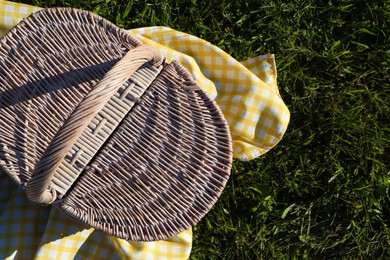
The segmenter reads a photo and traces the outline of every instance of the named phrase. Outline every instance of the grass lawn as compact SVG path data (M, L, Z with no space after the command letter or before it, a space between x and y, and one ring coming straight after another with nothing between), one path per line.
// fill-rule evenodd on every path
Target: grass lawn
M278 79L281 95L291 111L291 123L285 136L278 146L264 156L250 162L235 161L230 181L219 201L210 212L194 229L193 259L294 259L350 258L371 259L390 258L390 89L390 1L365 0L291 1L266 0L262 1L216 0L203 1L195 0L138 0L128 1L111 0L43 1L21 1L43 7L58 6L69 6L91 10L124 28L131 28L155 25L165 25L203 38L218 46L240 61L261 53L274 53L277 59Z

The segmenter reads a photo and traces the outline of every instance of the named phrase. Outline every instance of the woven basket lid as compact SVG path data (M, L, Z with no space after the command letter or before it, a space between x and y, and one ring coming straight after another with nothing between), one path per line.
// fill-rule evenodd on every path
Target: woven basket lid
M52 204L68 216L112 235L129 240L151 241L165 239L193 226L208 212L221 193L229 177L232 160L231 139L228 126L219 108L196 83L186 69L177 62L168 64L155 49L140 42L125 31L89 12L70 8L53 8L38 12L25 19L0 40L0 166L19 185L25 189L29 199L41 204Z

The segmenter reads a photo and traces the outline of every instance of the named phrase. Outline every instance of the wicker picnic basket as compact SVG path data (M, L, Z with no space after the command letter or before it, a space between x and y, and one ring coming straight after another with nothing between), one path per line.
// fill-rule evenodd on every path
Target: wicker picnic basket
M38 12L25 19L0 40L0 168L26 191L29 200L45 205L52 204L66 215L115 236L134 241L149 241L165 239L193 226L208 212L221 193L229 177L232 160L231 141L228 125L216 103L208 97L184 67L177 62L167 63L155 49L142 43L124 30L89 12L70 8L53 8Z

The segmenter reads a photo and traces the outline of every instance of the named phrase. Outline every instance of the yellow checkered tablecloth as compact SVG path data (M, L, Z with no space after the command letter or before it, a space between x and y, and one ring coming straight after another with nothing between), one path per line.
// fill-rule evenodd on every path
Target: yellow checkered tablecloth
M145 43L156 47L169 61L178 60L188 69L199 83L218 104L221 108L229 124L233 140L233 157L243 160L250 160L263 154L276 145L283 135L288 125L290 114L279 94L276 81L276 69L274 55L263 55L240 63L217 47L197 37L164 27L150 27L130 30L131 33ZM187 259L191 251L192 241L192 230L187 230L165 241L149 242L131 242L110 236L67 218L52 207L41 207L28 201L23 190L17 187L6 175L0 172L0 259L145 259ZM40 8L0 0L0 36L4 34L22 19L31 13L40 10Z

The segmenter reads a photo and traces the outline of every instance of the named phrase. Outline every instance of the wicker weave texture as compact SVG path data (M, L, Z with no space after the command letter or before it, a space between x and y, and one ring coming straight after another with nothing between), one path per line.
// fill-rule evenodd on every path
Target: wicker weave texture
M51 182L58 174L57 170L69 150L74 144L78 145L79 138L87 128L90 122L108 103L119 89L137 69L147 63L158 66L162 63L162 59L156 50L146 45L141 45L127 52L121 59L104 77L85 97L66 120L64 124L58 131L35 167L31 178L26 187L26 195L33 201L42 204L51 204L57 197L57 192L54 187L49 187ZM91 138L92 149L90 149L90 155L85 158L91 158L98 150L106 139L101 139L99 143L94 142ZM126 109L122 109L123 115L115 117L115 111L109 111L106 115L115 121L119 121L126 113ZM114 123L114 128L111 129L111 133L117 124ZM87 151L86 147L79 147ZM144 88L149 87L144 84ZM122 105L118 102L118 106ZM86 161L86 164L90 161Z
M180 65L174 63L166 67L132 111L89 167L71 192L61 203L61 207L66 214L83 221L110 234L127 239L148 241L167 238L188 228L197 222L207 213L222 191L229 176L231 164L231 145L228 127L215 103L191 80ZM111 216L109 221L106 216Z
M0 134L1 138L0 147L0 163L4 171L9 175L20 185L25 186L27 181L31 178L32 171L57 132L75 108L99 81L127 51L141 44L140 42L124 31L119 29L107 21L89 12L62 8L45 10L29 17L23 21L0 40Z
M64 158L61 160L56 172L51 181L51 185L57 192L57 196L60 198L65 194L84 169L109 137L134 105L138 99L150 85L160 72L163 66L157 66L147 63L141 67L124 83L120 85L117 91L110 99L104 107L95 115L81 135L68 151Z
M220 195L229 177L232 161L231 137L227 123L216 103L212 101L193 79L185 68L177 62L167 64L156 50L139 42L124 31L117 28L110 23L88 12L63 7L39 12L25 20L0 41L0 164L7 174L26 190L27 196L35 202L54 205L70 217L115 236L131 240L151 241L165 239L193 226L208 212Z

